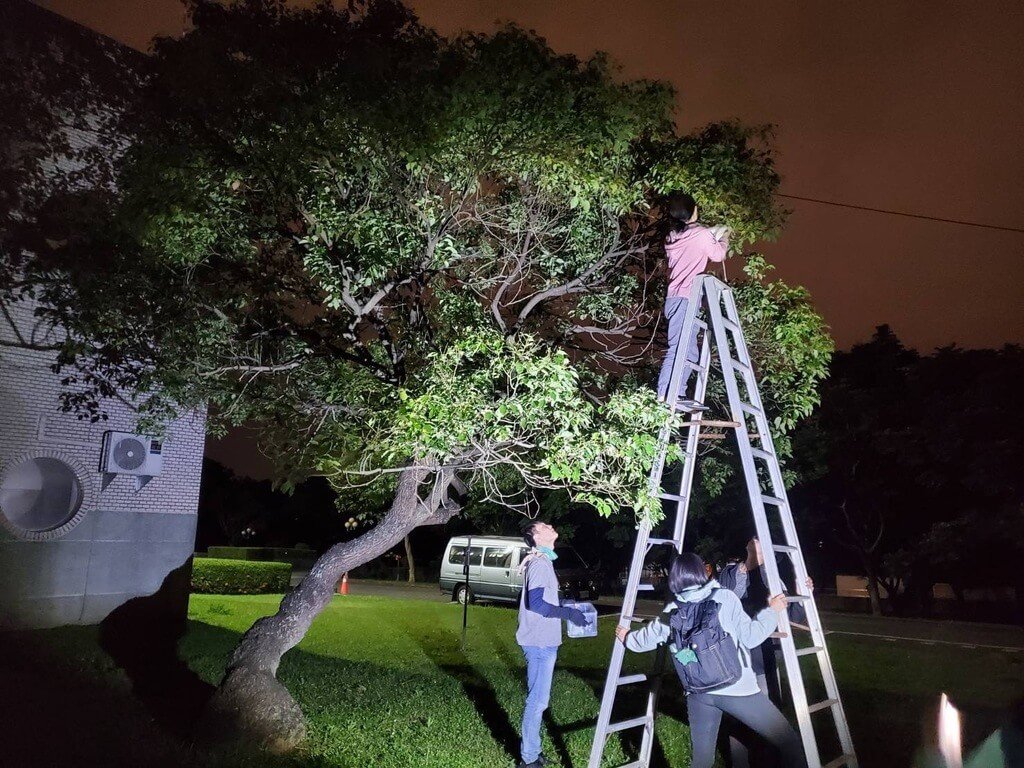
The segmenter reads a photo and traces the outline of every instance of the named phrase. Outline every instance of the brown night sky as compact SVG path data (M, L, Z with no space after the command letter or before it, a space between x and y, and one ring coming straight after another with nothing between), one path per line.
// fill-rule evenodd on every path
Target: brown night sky
M640 0L618 3L589 0L411 0L423 20L443 33L492 29L496 21L512 21L541 33L556 50L585 55L604 49L623 65L624 75L672 81L679 93L679 123L686 130L723 117L777 124L783 191L795 195L1024 229L1024 151L1020 148L1024 129L1024 6L1017 0L838 3L814 1L701 3L678 0ZM954 342L970 348L1024 342L1024 235L906 218L788 200L792 215L779 242L766 247L782 278L808 286L841 348L868 338L875 325L889 322L905 342L924 350ZM41 5L143 50L154 34L179 34L186 18L179 0L36 0Z

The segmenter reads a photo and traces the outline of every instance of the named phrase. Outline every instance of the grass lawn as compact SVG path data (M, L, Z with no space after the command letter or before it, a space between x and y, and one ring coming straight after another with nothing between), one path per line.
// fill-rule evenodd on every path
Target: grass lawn
M156 725L152 716L131 697L129 681L95 645L95 629L74 628L7 635L4 644L22 641L20 650L0 649L11 669L5 672L0 708L8 733L20 734L6 754L39 760L11 765L57 765L59 743L27 733L27 722L36 717L59 723L77 717L79 734L71 740L75 765L267 766L409 768L502 768L512 765L523 698L523 660L514 640L515 612L507 608L471 606L467 649L460 648L461 608L444 603L350 596L335 598L298 648L285 656L278 675L296 695L311 723L311 739L304 753L286 758L247 754L211 754ZM832 635L830 647L864 767L909 766L939 691L947 691L965 711L967 744L975 744L999 722L999 710L1024 692L1024 654L883 641ZM604 618L599 639L567 640L561 651L552 699L545 753L563 766L585 766L609 649L612 620ZM195 595L191 600L189 632L181 643L181 656L203 681L216 683L241 630L276 608L279 597ZM689 765L685 713L674 678L669 680L658 725L658 764L683 767ZM633 745L617 743L608 751L624 762ZM630 663L640 669L651 657L633 657ZM40 675L48 675L49 685L39 686ZM8 730L20 718L26 726Z

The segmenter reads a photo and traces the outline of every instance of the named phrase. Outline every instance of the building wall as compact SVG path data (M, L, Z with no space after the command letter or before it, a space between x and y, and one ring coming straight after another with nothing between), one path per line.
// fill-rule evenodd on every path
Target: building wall
M74 470L82 487L82 504L74 518L64 525L41 532L18 531L0 511L0 627L38 627L97 623L132 597L155 594L170 572L188 564L193 550L205 436L205 414L187 413L172 423L164 437L162 473L137 491L133 476L118 475L104 489L99 469L103 436L107 430L135 432L134 412L119 400L105 403L108 420L91 424L59 410L60 380L50 369L53 353L0 346L0 481L23 461L42 456L59 459ZM31 336L31 305L16 303L9 307L24 338ZM15 333L0 317L0 340L12 341Z

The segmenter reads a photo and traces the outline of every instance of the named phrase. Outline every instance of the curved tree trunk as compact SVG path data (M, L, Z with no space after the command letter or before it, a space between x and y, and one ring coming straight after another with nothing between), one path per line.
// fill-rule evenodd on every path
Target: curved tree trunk
M322 555L296 589L284 597L276 614L259 620L245 633L231 657L224 677L210 704L207 725L222 733L225 728L274 752L286 752L305 740L306 728L303 713L284 685L275 678L282 655L300 642L315 618L330 600L343 573L386 552L400 542L412 529L421 524L446 522L459 508L447 503L446 489L451 477L439 472L429 499L421 501L418 494L419 486L432 473L428 467L417 466L406 469L400 474L394 499L388 513L378 525L359 538L334 545Z
M415 567L415 563L413 551L411 543L411 539L409 534L407 534L404 539L406 558L407 556L408 574L408 583L412 584L416 582Z

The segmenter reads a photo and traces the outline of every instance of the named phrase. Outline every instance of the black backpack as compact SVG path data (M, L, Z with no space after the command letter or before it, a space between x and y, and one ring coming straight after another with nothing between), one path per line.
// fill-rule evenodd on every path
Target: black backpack
M689 693L708 693L727 686L739 680L743 671L736 642L722 627L718 617L720 605L709 597L698 603L676 603L677 608L670 615L671 645L670 650L677 673L685 691Z

